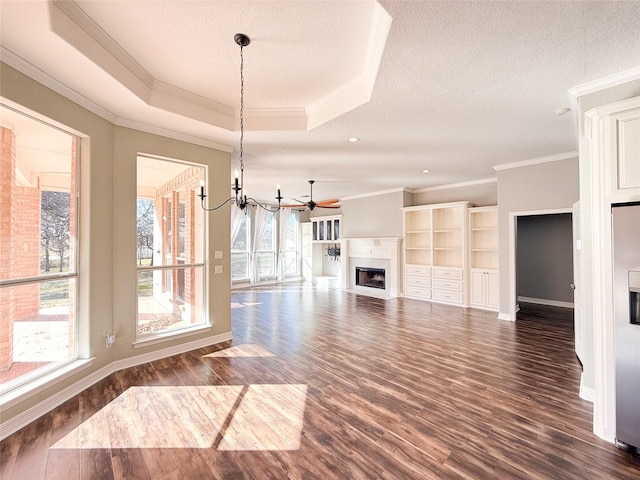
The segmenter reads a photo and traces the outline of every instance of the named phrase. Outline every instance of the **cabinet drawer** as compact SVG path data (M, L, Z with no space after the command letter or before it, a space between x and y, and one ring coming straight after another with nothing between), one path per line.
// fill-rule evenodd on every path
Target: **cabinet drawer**
M405 278L405 282L407 286L417 286L429 288L431 287L431 277L424 277L407 275Z
M433 277L445 278L458 279L462 279L462 269L452 268L433 268Z
M428 266L424 266L406 265L405 268L405 272L407 275L411 275L430 276L431 274L431 268Z
M451 291L462 292L462 282L457 280L453 280L434 278L433 283L433 289L439 289Z
M432 293L434 300L438 300L440 301L452 303L461 304L463 300L463 294L461 293L445 291L438 291L434 290Z
M405 286L405 296L417 299L431 299L431 290L427 288L424 288L412 286Z

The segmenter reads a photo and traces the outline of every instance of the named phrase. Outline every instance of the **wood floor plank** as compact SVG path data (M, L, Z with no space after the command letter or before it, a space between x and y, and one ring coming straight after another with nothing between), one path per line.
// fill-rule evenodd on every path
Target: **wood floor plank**
M48 447L50 443L52 421L52 417L48 413L25 428L22 436L19 450L13 467L11 473L11 478L18 480L39 480L45 478L48 453Z
M384 300L295 283L233 291L233 340L116 372L0 443L1 479L221 479L390 479L459 479L550 480L597 479L640 480L640 465L628 454L592 434L592 405L578 397L581 369L573 350L572 310L524 304L516 322L497 321L494 313L402 299Z

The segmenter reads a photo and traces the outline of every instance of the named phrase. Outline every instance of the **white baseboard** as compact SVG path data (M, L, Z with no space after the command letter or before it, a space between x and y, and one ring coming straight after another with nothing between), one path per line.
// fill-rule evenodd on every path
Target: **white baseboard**
M509 313L507 313L499 312L497 318L500 320L510 321L514 321L514 320Z
M520 302L537 304L553 306L561 307L566 308L574 308L574 303L570 302L559 301L547 299L534 298L530 297L518 296L518 301Z
M84 377L80 380L21 413L0 424L0 440L4 439L55 408L113 373L117 371L200 348L232 340L231 331L213 336L154 351L120 360L115 361Z
M580 380L580 386L579 397L583 399L592 403L595 401L595 389L592 387L586 387L584 384L584 372L582 372Z

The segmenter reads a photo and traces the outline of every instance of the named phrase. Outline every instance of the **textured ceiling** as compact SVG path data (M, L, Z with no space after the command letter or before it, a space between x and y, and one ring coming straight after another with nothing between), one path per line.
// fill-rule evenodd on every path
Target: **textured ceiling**
M231 157L237 163L240 48L233 42L234 33L245 32L253 40L245 50L245 178L253 196L269 200L278 181L287 199L308 193L307 179L316 179L314 198L341 198L402 187L419 188L485 179L496 176L492 166L577 151L577 128L574 110L560 117L553 112L560 107L572 107L571 87L640 67L640 2L529 1L521 2L300 1L296 2L101 1L56 2L3 0L0 4L2 60L116 123L181 138L235 152ZM360 137L360 143L347 144L350 136Z

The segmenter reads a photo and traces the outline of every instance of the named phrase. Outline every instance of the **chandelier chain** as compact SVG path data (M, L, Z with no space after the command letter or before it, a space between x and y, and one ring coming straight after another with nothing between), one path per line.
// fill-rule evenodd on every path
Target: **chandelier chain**
M204 188L204 181L201 181L200 191L199 195L202 209L206 211L214 211L219 209L229 203L234 204L246 213L247 206L252 206L261 208L269 212L274 213L280 210L282 197L279 184L276 186L277 190L277 196L275 197L278 202L277 207L269 205L264 205L252 198L247 196L244 186L244 165L243 152L244 130L244 57L243 52L244 46L249 45L250 41L249 37L243 34L239 33L234 36L235 41L240 47L240 82L241 86L240 93L240 143L239 147L240 179L236 173L235 183L232 187L232 191L236 194L215 207L208 207L204 204L206 196Z
M241 87L240 110L240 149L239 154L241 171L244 171L243 152L244 123L244 69L243 48L244 48L241 44L240 53L241 60L240 71Z

